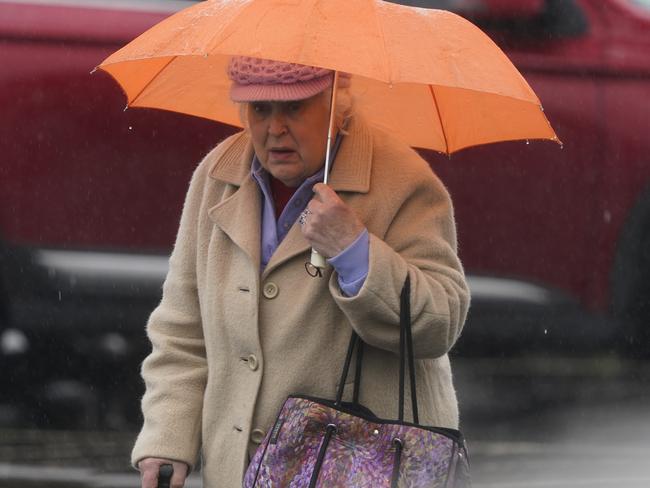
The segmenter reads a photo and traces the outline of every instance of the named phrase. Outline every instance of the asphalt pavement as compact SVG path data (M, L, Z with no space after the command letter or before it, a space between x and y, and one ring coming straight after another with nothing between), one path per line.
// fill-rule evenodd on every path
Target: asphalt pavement
M455 379L461 407L462 428L468 440L474 488L650 488L650 362L622 360L612 356L569 358L527 356L507 359L455 359ZM135 434L130 432L80 432L9 430L0 431L0 488L32 487L47 488L117 488L138 486L138 475L128 466L128 456ZM200 482L195 475L187 484L188 488L200 488Z
M464 419L462 427L468 439L475 488L642 488L650 488L650 362L620 360L614 356L600 356L589 358L574 358L530 357L514 359L459 361L456 368L456 382Z

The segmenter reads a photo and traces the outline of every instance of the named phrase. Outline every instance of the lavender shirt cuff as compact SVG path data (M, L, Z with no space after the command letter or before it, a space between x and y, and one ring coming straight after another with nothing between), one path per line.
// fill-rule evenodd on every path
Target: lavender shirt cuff
M369 262L369 235L366 228L357 239L339 254L326 261L333 266L338 275L338 281L341 291L348 297L356 296L362 287L368 274Z

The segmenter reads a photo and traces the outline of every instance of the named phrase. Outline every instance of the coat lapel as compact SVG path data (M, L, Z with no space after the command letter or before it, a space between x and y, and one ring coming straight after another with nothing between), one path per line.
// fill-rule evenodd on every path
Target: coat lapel
M239 133L224 150L221 156L217 156L217 161L209 173L212 178L223 181L233 186L231 195L227 197L208 211L210 219L240 248L246 252L253 264L259 268L260 262L260 251L261 231L260 227L261 209L261 200L259 188L250 175L250 166L253 154L253 150L248 137L245 133Z
M298 223L294 223L289 231L272 256L262 274L262 280L264 280L268 274L281 265L292 258L309 250L310 246L308 242L304 237Z

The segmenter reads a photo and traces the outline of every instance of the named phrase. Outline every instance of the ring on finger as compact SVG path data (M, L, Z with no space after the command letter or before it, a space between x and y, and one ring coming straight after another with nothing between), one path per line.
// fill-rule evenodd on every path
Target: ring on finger
M311 214L312 212L308 209L306 209L300 214L299 219L299 224L302 226L304 226L306 222L307 216Z

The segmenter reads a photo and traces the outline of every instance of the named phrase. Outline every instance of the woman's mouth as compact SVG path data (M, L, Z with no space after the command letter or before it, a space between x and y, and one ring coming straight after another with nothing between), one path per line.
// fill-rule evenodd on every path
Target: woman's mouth
M292 158L295 153L295 151L291 149L287 148L274 148L269 150L269 155L277 160L284 160Z

